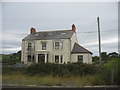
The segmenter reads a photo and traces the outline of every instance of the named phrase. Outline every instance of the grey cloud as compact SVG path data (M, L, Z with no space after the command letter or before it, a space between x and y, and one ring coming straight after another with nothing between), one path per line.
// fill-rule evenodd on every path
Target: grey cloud
M3 35L3 48L17 48L21 46L21 42L23 38L27 36L29 34L29 30L31 27L35 27L37 31L54 30L67 29L71 29L71 25L74 24L76 25L77 31L77 35L79 43L84 46L90 50L96 55L97 55L98 49L98 47L93 45L91 46L86 46L86 43L89 43L94 42L98 40L97 31L97 24L96 17L100 16L101 26L101 34L102 40L117 36L117 19L118 21L117 12L118 14L117 7L117 3L114 2L112 3L105 2L103 3L78 3L33 3L35 2L29 3L19 3L21 2L15 3L11 3L7 2L6 4L4 1L3 6L3 21L2 25L3 29L2 33ZM108 45L104 45L104 50L113 51L111 50L116 50L116 46L111 44L106 44ZM13 52L15 51L5 51L2 53L8 53ZM106 30L116 30L114 31L109 31L103 32ZM111 49L108 50L108 47L113 48L110 50ZM86 32L94 32L92 33L84 33Z

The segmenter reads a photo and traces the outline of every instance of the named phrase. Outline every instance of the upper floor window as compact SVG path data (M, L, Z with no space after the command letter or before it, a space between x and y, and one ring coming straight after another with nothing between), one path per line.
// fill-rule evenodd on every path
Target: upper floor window
M28 43L28 50L34 50L35 48L35 44L33 43Z
M56 42L54 43L53 44L53 49L63 49L63 42Z
M32 46L32 43L28 43L28 50L31 50Z
M46 42L42 42L42 50L46 50Z
M63 48L63 42L60 42L60 46L62 50Z
M83 55L78 55L78 62L83 62Z
M55 42L55 49L59 49L59 42Z

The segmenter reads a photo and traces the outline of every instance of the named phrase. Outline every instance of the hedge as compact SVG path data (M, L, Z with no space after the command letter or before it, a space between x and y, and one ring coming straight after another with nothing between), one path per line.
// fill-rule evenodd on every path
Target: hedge
M72 75L77 76L81 76L90 74L94 74L97 73L98 69L99 68L93 65L87 64L74 63L68 64L57 64L45 63L47 64L41 63L37 63L39 64L33 64L27 67L3 67L3 74L9 74L20 73L28 75L39 75L43 76L45 75L60 76L74 76Z
M75 76L79 76L91 74L95 74L98 70L99 69L95 66L88 64L73 63L71 64L54 64L46 63L48 64L40 63L38 64L34 64L28 67L26 71L26 74L31 75L46 75L61 76L70 76L74 75Z

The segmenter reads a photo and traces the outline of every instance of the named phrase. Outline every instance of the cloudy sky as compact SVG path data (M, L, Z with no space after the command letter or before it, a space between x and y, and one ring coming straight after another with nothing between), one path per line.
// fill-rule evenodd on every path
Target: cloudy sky
M93 52L93 55L98 55L98 42L97 23L97 17L100 17L101 34L102 48L102 52L118 52L118 3L116 2L58 2L15 2L3 2L2 5L2 49L2 53L7 54L14 53L20 50L21 50L21 42L23 38L29 34L29 29L32 27L36 28L37 31L54 30L58 30L71 29L71 25L75 23L77 30L77 35L79 44L83 46L92 52Z

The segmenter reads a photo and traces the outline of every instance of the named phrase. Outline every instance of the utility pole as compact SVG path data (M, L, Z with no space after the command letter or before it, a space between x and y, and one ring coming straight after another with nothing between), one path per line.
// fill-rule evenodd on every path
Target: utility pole
M97 17L98 30L98 35L99 47L99 64L101 65L102 64L101 55L101 43L100 30L100 24L99 17Z

